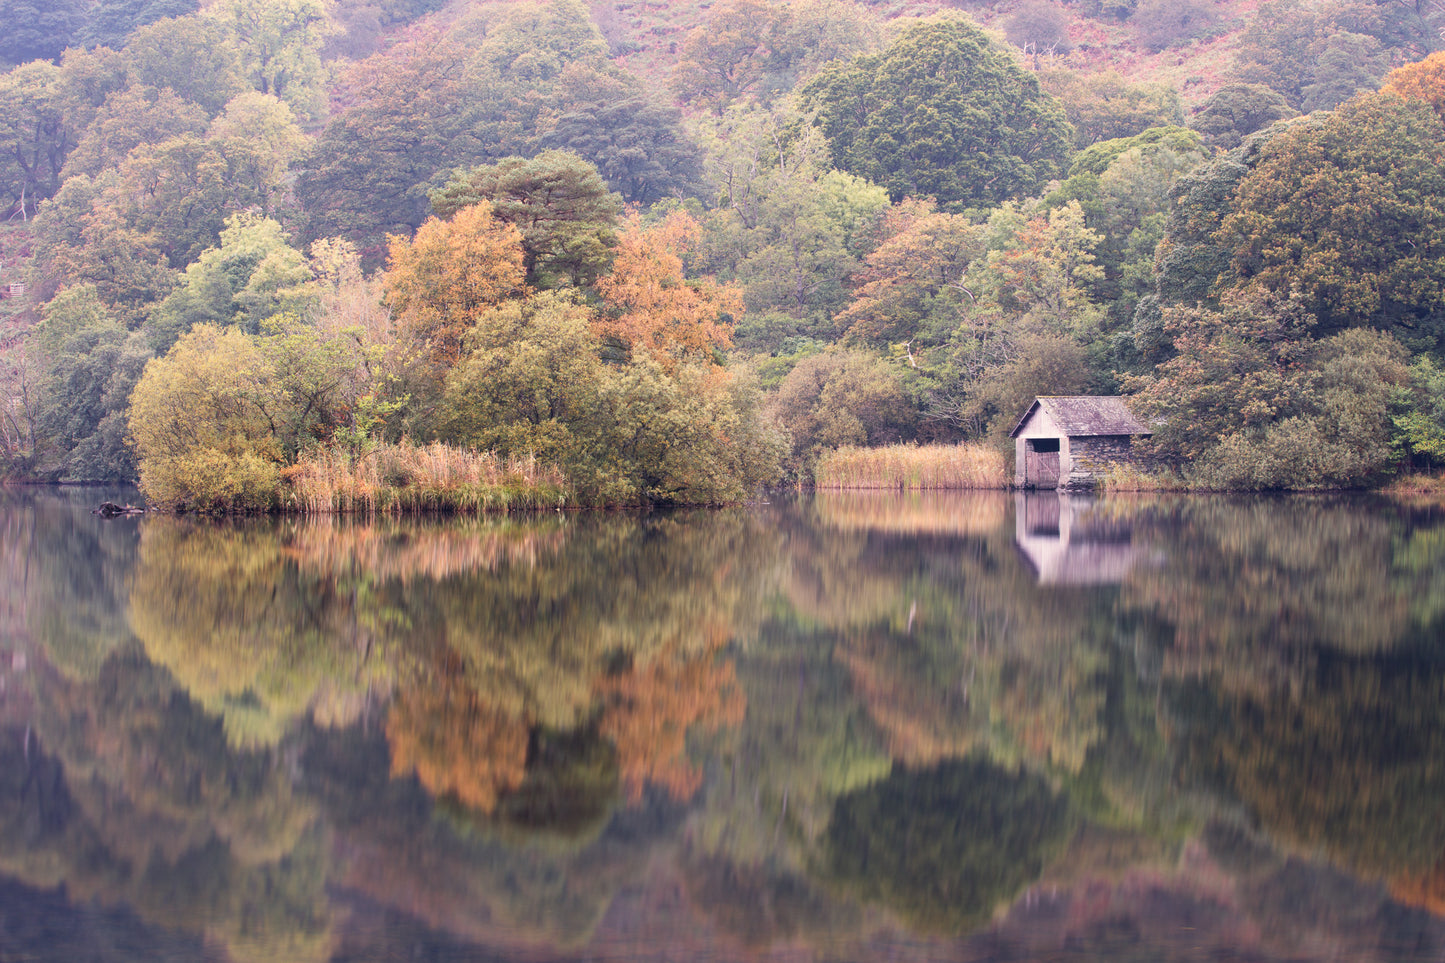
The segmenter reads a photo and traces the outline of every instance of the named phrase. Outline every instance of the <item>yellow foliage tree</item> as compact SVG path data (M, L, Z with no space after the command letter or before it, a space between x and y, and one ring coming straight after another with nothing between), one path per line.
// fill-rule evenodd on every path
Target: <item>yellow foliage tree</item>
M1445 120L1445 51L1439 51L1420 61L1399 67L1387 75L1381 90L1386 93L1393 93L1403 98L1423 100L1429 103L1440 117Z
M273 502L280 482L279 467L283 452L274 427L284 400L271 360L250 337L235 329L202 324L181 338L167 356L150 361L132 394L129 430L136 454L141 489L152 503L164 506L187 505L201 510L266 507Z
M386 279L386 301L396 314L401 330L417 340L434 359L450 366L460 357L462 337L483 310L525 293L522 235L515 225L496 220L491 203L484 201L461 210L448 222L433 217L423 224L411 242L397 236L390 236L390 267Z

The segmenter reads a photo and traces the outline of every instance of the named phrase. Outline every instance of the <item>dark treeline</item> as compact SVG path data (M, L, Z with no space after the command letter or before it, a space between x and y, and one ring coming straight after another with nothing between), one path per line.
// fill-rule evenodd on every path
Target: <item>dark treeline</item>
M454 503L488 502L540 482L518 460L555 469L567 499L596 504L732 502L766 482L807 478L821 451L902 441L998 441L1034 394L1128 393L1159 426L1154 455L1197 485L1240 488L1364 487L1445 461L1445 75L1441 15L1429 4L1279 1L1243 18L1225 4L1024 2L993 12L989 30L960 14L894 19L848 0L725 0L685 18L661 69L633 9L560 0L543 4L238 0L33 5L5 3L7 72L0 80L0 283L11 296L0 304L0 473L35 479L138 480L155 503L202 508L335 507L396 487L459 492ZM1131 52L1228 49L1228 68L1183 84L1119 76L1074 40L1103 31ZM465 482L418 451L492 451L489 480Z

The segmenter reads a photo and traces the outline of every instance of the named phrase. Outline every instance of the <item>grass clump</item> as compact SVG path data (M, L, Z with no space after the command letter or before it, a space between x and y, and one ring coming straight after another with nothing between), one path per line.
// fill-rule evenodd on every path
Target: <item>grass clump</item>
M906 444L872 448L845 447L824 455L819 459L814 472L816 487L820 489L880 489L903 490L1002 489L1007 487L1009 477L1003 453L982 444L944 445L916 445Z
M359 455L336 447L308 452L284 472L290 507L307 514L455 512L469 514L571 507L576 502L562 472L531 457L503 458L491 452L477 452L436 442L423 446L406 443L379 445Z

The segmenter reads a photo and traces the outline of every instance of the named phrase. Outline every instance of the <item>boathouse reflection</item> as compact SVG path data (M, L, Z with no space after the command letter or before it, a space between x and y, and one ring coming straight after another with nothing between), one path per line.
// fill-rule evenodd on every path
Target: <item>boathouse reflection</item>
M1016 545L1031 565L1040 584L1081 585L1121 583L1140 558L1140 549L1135 545L1130 521L1101 511L1099 502L1092 497L1055 492L1020 491L1016 496Z

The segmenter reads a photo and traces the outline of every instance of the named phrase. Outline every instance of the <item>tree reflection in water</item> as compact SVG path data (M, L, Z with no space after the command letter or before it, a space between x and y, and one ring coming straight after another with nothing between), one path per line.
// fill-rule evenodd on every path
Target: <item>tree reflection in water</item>
M981 495L831 497L730 512L433 522L370 521L201 523L160 517L105 528L73 502L7 496L0 508L0 681L2 870L35 893L62 882L76 898L133 912L138 926L197 933L235 958L364 958L391 943L378 924L514 957L606 955L626 933L654 933L653 956L759 956L806 945L839 960L913 953L962 959L1107 957L1124 951L1110 928L1125 920L1156 956L1423 958L1441 948L1442 782L1445 778L1445 662L1437 645L1445 615L1445 518L1433 509L1347 499L1110 498L1086 505L1069 530L1129 548L1132 562L1094 578L1045 585L1018 542L1014 500ZM1185 948L1172 928L1190 916L1212 928Z

